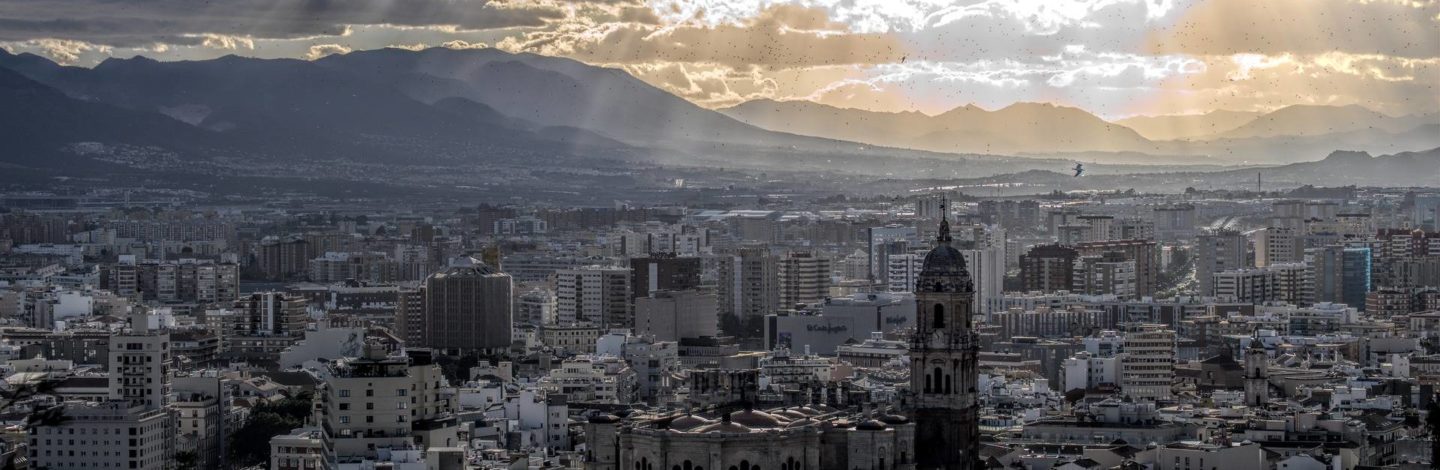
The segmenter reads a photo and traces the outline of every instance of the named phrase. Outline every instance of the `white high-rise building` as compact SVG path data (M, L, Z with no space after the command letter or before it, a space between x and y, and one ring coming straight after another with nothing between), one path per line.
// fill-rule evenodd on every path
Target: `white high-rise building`
M588 323L614 328L630 328L635 325L630 302L631 289L630 282L630 270L618 267L588 266L575 269L564 269L556 271L556 319L561 324Z
M1122 393L1135 399L1166 400L1172 397L1172 387L1175 375L1176 332L1161 325L1148 324L1135 327L1124 334L1124 357L1122 361Z

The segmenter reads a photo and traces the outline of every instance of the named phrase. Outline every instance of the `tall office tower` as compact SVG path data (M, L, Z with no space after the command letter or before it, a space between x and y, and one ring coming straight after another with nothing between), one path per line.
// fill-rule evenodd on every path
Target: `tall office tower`
M505 348L510 345L512 325L513 286L511 277L473 257L463 256L451 260L449 267L425 279L424 296L424 346L452 355L487 352Z
M1126 218L1115 220L1110 227L1110 232L1106 240L1156 239L1154 221L1138 217L1126 217Z
M714 273L718 307L722 317L729 315L736 317L742 321L749 318L762 318L779 307L778 259L763 247L746 247L731 253L717 255L706 258L707 270Z
M421 449L454 446L460 443L457 418L453 415L455 406L439 366L435 364L430 349L406 350L406 356L387 356L381 346L366 342L361 357L337 360L329 365L322 391L326 396L316 418L320 420L333 446L333 455L338 459L376 458L378 449L417 446Z
M235 304L235 311L225 320L223 340L226 347L224 354L234 357L250 359L276 359L279 353L303 336L308 321L305 298L297 296L288 296L280 292L257 292L241 298Z
M782 308L793 308L797 305L818 303L828 297L831 280L830 260L813 252L805 251L790 252L779 259L776 270L778 279L779 295L779 303Z
M1090 295L1113 295L1123 299L1134 299L1138 288L1135 261L1126 259L1123 254L1116 252L1107 252L1098 256L1082 256L1075 262L1073 283L1070 290L1075 293Z
M397 293L395 309L395 334L410 347L418 347L425 344L425 290L423 285L408 285L400 288Z
M1255 262L1256 267L1264 267L1276 264L1293 263L1302 261L1304 254L1304 245L1300 238L1298 230L1292 227L1269 227L1254 232Z
M702 271L701 259L696 257L679 257L672 255L657 255L645 257L631 258L630 263L632 290L631 299L645 297L656 291L665 290L681 290L694 289L700 286Z
M257 268L264 278L272 280L300 279L308 273L308 263L315 251L311 249L308 241L298 236L284 239L275 238L262 240L256 250L256 256Z
M1314 273L1311 266L1302 262L1273 264L1263 269L1273 272L1275 279L1275 300L1299 306L1308 306L1314 303L1315 294L1314 289Z
M902 255L894 254L888 256L888 263L885 280L886 287L889 292L912 292L923 266L924 253L911 253Z
M589 323L609 328L633 328L633 314L631 298L630 270L617 267L588 266L579 268L556 271L557 320L564 324Z
M256 292L238 300L235 305L238 311L227 329L226 336L301 336L305 330L307 319L305 300L301 297L287 297L283 292Z
M1077 224L1080 213L1079 209L1066 208L1053 210L1047 213L1046 226L1047 234L1053 237L1060 235L1060 227L1068 226Z
M1247 406L1257 407L1262 406L1269 400L1268 370L1269 358L1262 344L1257 339L1252 339L1246 349L1244 360L1245 392Z
M1371 250L1367 247L1350 247L1338 245L1333 245L1306 251L1313 269L1313 276L1316 302L1325 302L1342 303L1362 311L1366 308L1365 299L1371 288Z
M716 303L716 294L707 291L694 289L679 291L657 291L646 297L636 299L636 320L635 331L637 335L653 337L657 341L678 341L682 338L714 337L719 335L718 329L719 321Z
M109 345L109 355L110 399L123 400L148 411L165 409L170 391L170 377L171 351L168 332L149 332L145 313L135 313L133 317L131 330L125 333L112 336Z
M973 312L989 315L993 312L1003 310L1004 280L1005 272L1003 243L1002 245L960 250L967 263L967 271L971 274L975 290Z
M1193 237L1196 229L1195 218L1195 207L1190 204L1176 204L1174 205L1164 205L1155 207L1152 213L1155 238L1162 241L1173 241L1187 239Z
M1135 276L1136 282L1135 297L1140 298L1153 296L1158 280L1159 270L1159 257L1160 253L1156 243L1150 240L1121 240L1078 244L1074 247L1080 256L1100 256L1110 252L1119 253L1126 260L1135 262Z
M869 279L877 282L885 279L885 270L888 264L888 256L892 254L905 254L910 252L910 247L919 244L919 232L916 227L892 224L881 227L872 227L867 230L868 239L867 244L869 256L870 275Z
M1122 361L1122 393L1135 399L1164 400L1172 398L1172 387L1175 374L1176 332L1157 324L1138 325L1127 330L1124 336L1124 350L1125 356Z
M1248 242L1245 236L1238 231L1228 230L1208 231L1199 235L1196 240L1196 255L1195 274L1199 284L1199 294L1203 296L1213 296L1215 291L1213 275L1220 272L1244 268L1248 266L1247 257Z
M1039 245L1032 248L1020 257L1021 282L1023 291L1053 292L1071 289L1074 282L1074 263L1080 256L1074 249L1060 245Z
M917 327L910 338L911 383L908 403L912 418L916 424L914 451L916 468L958 470L980 469L977 390L978 372L978 338L972 327L972 306L974 302L974 287L961 252L953 247L948 220L942 219L935 248L926 255L920 277L915 287Z
M1096 242L1109 240L1110 235L1114 224L1114 217L1107 215L1082 215L1077 217L1078 225L1086 227L1083 231L1083 239L1079 240L1085 242Z

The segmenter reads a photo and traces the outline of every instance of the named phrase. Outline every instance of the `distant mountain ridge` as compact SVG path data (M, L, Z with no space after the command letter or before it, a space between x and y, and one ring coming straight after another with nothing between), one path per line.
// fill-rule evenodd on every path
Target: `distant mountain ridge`
M1170 156L1200 164L1209 160L1192 158L1202 156L1239 163L1289 163L1317 152L1349 147L1386 153L1440 147L1440 136L1415 132L1440 122L1440 115L1391 117L1357 106L1289 106L1266 114L1220 111L1199 115L1134 117L1110 123L1079 108L1033 103L1018 103L991 112L968 104L934 116L913 112L881 112L837 107L805 101L755 100L719 110L737 119L770 130L938 152L1025 154L1065 158L1075 154L1112 163L1135 163L1130 154L1152 154L1158 162ZM1125 156L1125 160L1105 160L1106 155ZM1405 139L1392 139L1391 135L1405 135Z
M1114 123L1128 127L1150 140L1168 140L1201 138L1215 135L1241 127L1259 117L1263 113L1220 110L1200 114L1143 116L1137 116L1114 121Z
M7 83L15 94L38 85L48 90L46 105L0 111L34 133L4 136L37 156L25 164L68 165L63 147L89 141L154 147L187 158L227 157L234 161L351 161L380 164L462 165L507 163L526 168L617 160L649 165L823 172L910 177L959 177L1069 168L1074 160L1084 159L1092 174L1104 174L1107 163L1159 167L1181 163L1210 165L1287 163L1344 148L1389 153L1440 147L1440 134L1425 126L1408 128L1406 118L1377 117L1389 125L1331 126L1351 130L1318 134L1279 118L1269 121L1269 131L1249 130L1227 138L1153 141L1130 128L1103 120L1078 108L1024 102L991 111L967 105L937 115L873 112L805 102L752 101L719 112L703 108L618 70L594 66L568 59L500 51L434 49L416 51L393 49L354 52L311 61L228 56L212 60L161 62L146 58L108 59L92 69L62 66L36 55L0 53L0 68L16 72ZM71 123L28 117L37 109L90 109L70 114ZM15 163L9 156L0 151L0 163ZM1302 123L1326 122L1322 119L1295 119ZM1357 111L1350 122L1369 118ZM1266 134L1296 131L1296 136Z
M805 101L755 100L719 110L733 118L771 130L838 139L844 138L865 143L941 152L1007 154L1057 152L1072 149L1090 151L1113 152L1151 150L1152 144L1134 130L1105 121L1080 109L1039 103L1018 103L993 111L966 105L934 116L913 112L890 113L836 107Z

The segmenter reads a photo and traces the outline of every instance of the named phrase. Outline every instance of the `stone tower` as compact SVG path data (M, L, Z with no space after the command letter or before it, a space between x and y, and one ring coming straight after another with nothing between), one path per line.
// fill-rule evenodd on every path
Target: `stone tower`
M914 290L917 302L916 329L910 341L911 382L907 405L916 424L914 462L916 469L970 470L979 468L978 444L977 369L978 342L971 323L974 287L961 252L953 247L948 220L942 203L942 219L936 245L926 256Z
M1245 352L1244 358L1245 390L1245 402L1247 406L1257 407L1262 406L1269 400L1268 373L1269 358L1262 344L1256 339L1252 339Z

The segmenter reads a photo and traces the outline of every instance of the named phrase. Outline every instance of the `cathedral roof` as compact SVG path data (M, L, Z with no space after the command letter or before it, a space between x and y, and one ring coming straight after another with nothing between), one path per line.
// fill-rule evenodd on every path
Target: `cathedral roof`
M723 421L718 423L714 423L697 428L691 431L698 433L747 433L751 432L751 428L741 424L727 421Z
M740 412L732 413L730 419L733 422L745 425L751 428L771 428L780 427L784 422L771 414L755 410L746 410Z
M880 431L886 429L886 425L880 421L871 419L873 420L867 420L857 425L855 430L866 431Z
M973 282L968 271L964 257L959 250L951 246L952 240L948 218L944 217L942 209L942 219L936 241L937 245L925 256L914 292L973 292Z
M683 431L714 423L714 421L691 415L686 415L675 419L668 425L672 429Z

